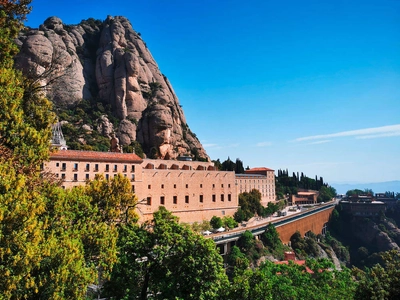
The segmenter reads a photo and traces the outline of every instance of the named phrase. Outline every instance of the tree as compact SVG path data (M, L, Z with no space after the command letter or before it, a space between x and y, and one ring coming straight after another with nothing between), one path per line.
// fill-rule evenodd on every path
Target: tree
M213 229L217 229L223 226L223 222L221 218L216 216L213 216L210 221L210 225L211 225Z
M244 166L243 167L243 162L238 158L236 159L235 168L235 174L241 174L245 173Z
M179 224L177 218L164 208L160 207L159 211L155 212L153 220L140 226L129 224L120 226L118 244L120 256L119 263L115 266L110 280L105 287L105 294L119 299L126 298L133 298L146 299L151 295L152 299L211 299L216 298L220 291L226 288L227 278L225 274L221 257L217 251L213 241L191 231L188 227Z

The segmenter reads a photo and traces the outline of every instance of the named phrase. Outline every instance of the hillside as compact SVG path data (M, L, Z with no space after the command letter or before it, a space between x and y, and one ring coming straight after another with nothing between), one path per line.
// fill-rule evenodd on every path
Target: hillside
M119 140L120 145L136 148L138 142L148 157L165 159L174 158L180 155L189 155L200 160L210 160L196 136L189 128L182 109L171 85L166 76L162 74L145 43L126 18L109 16L104 21L89 19L77 25L65 25L58 17L50 17L37 29L25 28L16 41L21 50L16 59L16 64L28 77L36 79L46 96L53 102L63 127L67 126L65 136L74 149L103 149L102 144L109 146L109 140L115 135Z

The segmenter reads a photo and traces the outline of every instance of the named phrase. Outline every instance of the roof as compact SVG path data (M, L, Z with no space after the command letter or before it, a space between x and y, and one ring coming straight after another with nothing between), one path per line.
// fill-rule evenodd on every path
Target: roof
M319 193L317 192L298 192L297 195L308 196L315 195Z
M62 160L85 161L100 161L105 162L103 161L115 162L140 163L143 161L139 156L133 153L106 152L89 151L67 150L60 150L54 153L51 153L50 160Z
M273 171L275 170L264 167L254 167L256 168L252 168L249 170L245 170L248 171Z

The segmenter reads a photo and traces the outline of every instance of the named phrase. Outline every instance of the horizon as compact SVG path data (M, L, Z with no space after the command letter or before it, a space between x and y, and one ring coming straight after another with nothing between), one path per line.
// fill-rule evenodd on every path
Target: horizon
M332 3L286 1L278 3L270 1L251 1L251 5L236 1L209 1L195 2L178 0L161 3L157 1L114 1L111 8L106 1L55 1L33 0L26 25L36 28L51 16L57 16L66 24L78 24L81 20L91 18L105 20L107 15L127 17L135 31L140 32L162 73L167 76L182 106L188 125L197 136L212 160L241 159L245 167L267 167L275 170L288 168L289 172L302 172L311 179L316 175L328 183L357 181L361 184L399 180L400 152L400 61L398 57L400 50L400 1L339 1Z

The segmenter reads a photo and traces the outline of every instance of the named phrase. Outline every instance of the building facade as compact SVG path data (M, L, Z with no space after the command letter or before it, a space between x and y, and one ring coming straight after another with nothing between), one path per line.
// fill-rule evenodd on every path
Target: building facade
M61 180L63 188L70 188L74 186L85 184L87 180L92 180L98 174L103 174L106 179L110 179L117 174L120 173L131 181L132 188L141 203L137 207L141 221L150 220L153 214L160 206L164 206L175 215L179 217L181 222L191 223L196 221L209 220L214 216L232 216L238 208L238 196L235 181L235 172L218 171L212 163L206 162L170 160L160 160L142 159L134 153L104 152L65 150L59 150L58 152L51 154L50 161L45 165L44 170L52 173Z
M245 174L236 174L237 193L249 192L253 189L257 189L261 194L261 203L263 206L267 206L268 202L276 201L275 188L275 177L274 170L264 167L259 168L253 168L245 171Z

